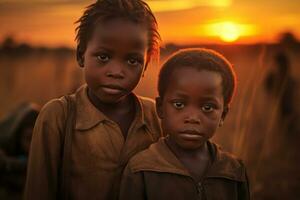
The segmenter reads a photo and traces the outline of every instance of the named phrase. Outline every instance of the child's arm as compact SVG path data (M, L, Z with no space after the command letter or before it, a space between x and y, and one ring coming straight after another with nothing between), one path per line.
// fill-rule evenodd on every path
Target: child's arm
M144 185L143 173L141 172L139 172L133 173L128 164L124 171L121 183L120 191L119 200L144 200L148 199L146 197Z
M29 158L26 183L25 190L25 199L32 200L36 200L41 199L45 200L50 199L56 199L57 195L58 183L58 174L60 173L61 159L62 154L61 153L62 129L64 121L64 109L61 100L53 100L45 105L41 111L36 122L33 133Z

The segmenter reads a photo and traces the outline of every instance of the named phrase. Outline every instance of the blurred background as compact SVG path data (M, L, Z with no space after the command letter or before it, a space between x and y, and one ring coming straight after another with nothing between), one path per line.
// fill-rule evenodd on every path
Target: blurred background
M234 65L238 78L238 88L228 116L223 127L219 131L213 139L226 150L231 152L243 159L248 169L252 198L256 200L265 199L299 199L300 193L300 157L299 153L300 125L300 42L300 0L280 0L276 1L266 0L147 0L150 6L156 15L163 41L160 64L173 52L183 47L204 47L216 50L225 55ZM84 0L0 0L0 119L4 125L11 119L15 123L21 122L19 110L24 107L24 102L32 102L41 106L51 99L73 92L84 82L82 71L78 66L75 59L75 22L81 15L85 6L95 1ZM4 150L0 152L0 168L6 170L1 170L0 195L8 195L8 190L15 194L22 190L22 181L7 186L7 180L14 178L15 173L3 160L9 156L16 157L16 153L10 155ZM136 90L137 94L154 98L156 94L157 76L160 68L157 63L152 63ZM7 145L10 132L21 129L3 128L0 132L0 144ZM24 177L24 166L16 169ZM31 106L31 110L39 112L36 106ZM19 198L18 194L14 196L15 200ZM27 151L22 151L25 156Z

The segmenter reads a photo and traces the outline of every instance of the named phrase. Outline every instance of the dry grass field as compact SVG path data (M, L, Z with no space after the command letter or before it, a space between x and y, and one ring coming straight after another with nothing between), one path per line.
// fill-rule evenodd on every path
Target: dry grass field
M299 127L300 121L299 116L300 88L300 49L288 49L279 45L223 46L208 45L200 47L212 48L224 54L234 65L238 78L238 88L228 116L224 124L213 139L225 149L243 159L247 167L253 199L297 199L300 195L300 164L299 145L300 131ZM74 51L63 49L31 49L27 51L4 53L0 53L0 118L2 118L19 104L25 101L31 101L42 105L51 99L73 91L84 82L81 69L76 64ZM293 120L299 121L291 131L286 128L286 122L293 119L283 120L279 115L280 106L277 99L267 93L265 87L265 80L268 74L273 70L275 65L274 55L281 50L285 51L291 65L290 74L296 85L293 108L295 114ZM144 77L136 89L137 94L154 98L157 94L156 89L157 75L160 67L153 62L148 68ZM168 55L180 47L173 45L168 45L162 50L161 64Z

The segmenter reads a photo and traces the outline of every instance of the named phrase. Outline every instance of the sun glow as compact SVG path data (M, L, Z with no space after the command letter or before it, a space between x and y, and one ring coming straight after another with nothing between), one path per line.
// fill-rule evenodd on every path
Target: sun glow
M257 32L256 31L253 25L241 24L236 23L231 21L224 21L222 22L212 23L205 25L203 29L201 30L205 35L210 36L214 36L218 37L224 42L228 42L228 43L237 41L240 37L253 35Z
M237 25L233 23L229 22L224 22L226 23L220 24L220 31L219 36L223 41L228 42L232 42L237 40L240 36L240 31Z

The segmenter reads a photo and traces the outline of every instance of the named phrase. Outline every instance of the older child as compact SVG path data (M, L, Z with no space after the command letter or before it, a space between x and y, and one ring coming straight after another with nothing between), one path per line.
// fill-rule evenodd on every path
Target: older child
M215 134L217 128L222 125L229 108L236 84L234 72L230 63L221 55L211 50L201 49L186 49L178 52L169 58L163 66L160 73L158 86L159 96L156 100L158 114L162 121L162 129L164 134L168 134L167 138L162 138L148 149L134 156L129 162L124 172L123 179L121 185L120 200L133 199L137 200L141 199L154 200L164 199L191 200L196 199L221 200L249 199L248 184L244 164L228 153L224 152L215 144L208 140Z
M95 199L117 199L120 181L122 172L129 158L138 152L146 148L152 143L158 140L160 133L159 123L155 110L154 102L146 98L136 96L132 91L138 83L150 59L158 55L160 38L157 28L156 20L148 5L141 0L100 0L86 8L82 17L78 21L79 25L77 29L77 60L80 66L84 68L85 79L87 84L80 88L75 94L65 98L55 99L46 104L39 115L34 131L31 148L27 181L25 192L25 199Z

